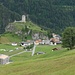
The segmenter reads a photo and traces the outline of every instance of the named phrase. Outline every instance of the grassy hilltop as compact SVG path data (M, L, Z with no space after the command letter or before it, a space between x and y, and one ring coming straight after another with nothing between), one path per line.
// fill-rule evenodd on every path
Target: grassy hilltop
M41 32L46 33L46 31L44 30L36 24L35 24L30 21L25 22L27 23L21 22L14 22L10 24L14 25L18 30L20 30L26 26L31 30L35 32Z
M0 43L5 43L3 44L14 42L21 42L22 40L21 36L23 36L23 35L26 31L25 32L24 30L22 35L18 36L18 35L14 33L18 31L22 31L22 29L25 29L23 28L28 27L28 30L32 31L32 33L42 33L46 35L47 33L48 32L37 25L31 22L32 21L27 21L26 23L22 22L14 22L9 24L9 26L12 25L13 26L13 30L11 26L11 28L8 28L13 31L9 32L8 31L1 35L0 38ZM31 35L29 34L27 37L28 41L30 39L32 39ZM7 29L7 30L8 30L9 29Z

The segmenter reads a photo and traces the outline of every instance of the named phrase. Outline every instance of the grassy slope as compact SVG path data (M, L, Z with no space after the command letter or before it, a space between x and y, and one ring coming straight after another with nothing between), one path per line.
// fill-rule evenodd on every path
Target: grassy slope
M21 42L21 38L18 36L14 34L10 33L5 33L7 34L3 34L0 38L0 43L7 44L8 43L17 42Z
M75 73L75 59L74 61L75 57L75 50L68 51L65 49L66 50L62 49L61 50L52 52L51 50L53 50L51 49L55 47L53 46L48 46L44 45L46 46L37 46L36 51L36 52L41 51L46 52L46 54L42 55L35 55L32 57L31 58L31 53L24 53L20 55L18 55L14 57L13 57L10 59L14 61L14 63L7 65L1 66L0 64L0 73L2 73L2 75L74 75ZM58 47L60 46L55 46Z
M25 26L29 27L30 30L32 30L32 32L35 32L33 33L38 32L42 33L47 34L47 31L46 31L42 29L40 29L42 28L38 26L30 21L25 22L27 23L21 22L15 22L11 23L14 27L15 25L15 31L18 30L16 31L21 31L23 27L24 29ZM6 34L4 34L1 36L0 37L0 43L5 43L3 44L14 42L21 42L22 40L22 38L21 37L16 35L16 34L13 33L15 32L11 33L6 32ZM27 38L28 40L32 39L31 35L28 35Z
M20 30L25 27L25 25L29 27L29 29L31 29L35 32L36 31L37 32L41 32L46 33L46 31L45 30L41 30L41 28L35 24L30 21L29 21L25 23L21 22L11 23L15 26L16 26L17 29Z
M15 22L11 23L16 27L16 30L20 30L25 27L25 25L29 27L30 30L33 30L33 32L41 32L46 34L47 32L45 30L41 30L41 28L33 23L31 22L25 22L27 23L19 22L13 23ZM21 42L22 40L22 38L14 34L10 33L5 33L7 34L2 34L4 35L0 36L0 43L7 44L7 43L16 42ZM32 38L31 37L30 35L28 36L27 37L28 40Z

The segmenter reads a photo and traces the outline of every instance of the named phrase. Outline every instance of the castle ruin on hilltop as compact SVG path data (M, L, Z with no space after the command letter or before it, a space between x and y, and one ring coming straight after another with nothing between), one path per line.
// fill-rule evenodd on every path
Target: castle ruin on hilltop
M26 24L26 16L24 15L22 15L22 19L20 21L16 21L16 20L13 22L25 22Z

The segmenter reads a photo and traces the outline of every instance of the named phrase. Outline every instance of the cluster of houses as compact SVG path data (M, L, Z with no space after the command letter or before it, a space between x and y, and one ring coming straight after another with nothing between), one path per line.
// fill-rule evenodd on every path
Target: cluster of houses
M32 44L36 44L34 43L38 44L45 45L54 45L61 44L62 43L61 38L60 36L54 33L52 35L53 37L49 39L42 40L42 39L29 40L27 42L23 42L22 41L21 46L28 46Z
M27 40L27 42L22 42L20 45L24 47L29 46L32 44L37 45L39 44L44 45L44 44L47 45L54 45L61 44L62 43L61 38L60 36L54 33L52 35L53 37L49 39L44 40L40 39L34 40ZM1 54L0 55L0 64L5 64L9 63L9 56ZM14 46L17 46L17 43L13 43L10 45ZM39 52L41 53L37 53L37 55L43 53L41 54L46 54L43 52ZM52 49L55 50L59 50L57 49Z

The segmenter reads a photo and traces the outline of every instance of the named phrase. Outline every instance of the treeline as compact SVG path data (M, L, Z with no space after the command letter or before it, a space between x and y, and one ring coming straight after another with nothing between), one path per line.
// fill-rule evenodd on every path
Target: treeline
M52 2L56 5L75 5L75 0L55 0Z
M14 12L11 13L15 12L16 12L16 13L15 17L10 15L6 15L9 16L12 21L16 19L16 18L19 19L20 19L20 15L24 14L29 16L27 17L33 22L44 28L47 28L45 29L49 28L58 33L61 33L66 27L71 26L75 26L75 8L74 4L75 6L75 1L73 0L68 0L70 1L66 0L0 0L1 4L3 5L10 10ZM9 10L5 10L6 12ZM5 22L6 24L5 20L3 23ZM8 16L7 18L9 19ZM0 12L1 14L1 10ZM1 25L2 27L2 24Z
M4 32L5 30L6 24L7 26L9 22L12 22L16 19L17 20L21 19L21 17L18 13L14 12L13 12L4 6L5 5L0 4L0 34Z

